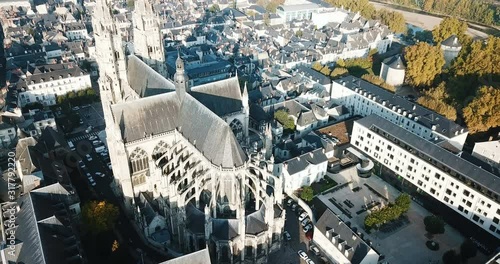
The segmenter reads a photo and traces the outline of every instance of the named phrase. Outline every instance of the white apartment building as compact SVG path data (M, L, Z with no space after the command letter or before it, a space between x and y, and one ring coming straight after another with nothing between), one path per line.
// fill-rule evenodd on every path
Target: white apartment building
M351 140L351 144L370 157L377 161L434 198L440 201L460 214L496 237L500 238L500 178L493 174L448 151L433 143L408 131L404 127L394 124L379 116L373 114L354 122Z
M337 104L346 106L350 111L352 115L357 115L366 116L371 114L375 114L425 139L434 141L445 140L459 150L463 148L468 132L467 130L454 122L435 112L423 107L416 103L407 100L388 91L354 76L348 76L335 80L332 85L331 99Z
M89 38L88 33L86 27L83 23L75 22L77 23L68 23L64 25L66 38L67 37L70 41L75 40L84 40Z
M290 193L304 186L308 186L322 179L326 173L328 164L328 159L323 150L320 148L313 151L291 159L284 162L276 166L276 173L283 176L284 188L284 193Z
M76 92L91 87L90 75L82 70L75 63L67 63L65 64L55 64L39 66L28 70L23 77L25 78L18 83L19 97L19 103L22 107L30 103L39 102L45 105L52 105L56 104L56 96L64 95L71 91Z
M494 141L480 142L476 142L473 150L472 155L488 163L498 167L500 166L500 140L496 140Z

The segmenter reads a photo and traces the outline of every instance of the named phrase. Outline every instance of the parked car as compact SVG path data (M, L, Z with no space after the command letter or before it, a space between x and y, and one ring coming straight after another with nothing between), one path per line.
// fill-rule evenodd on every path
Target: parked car
M313 253L317 256L320 256L320 250L315 245L311 245L310 248Z
M86 154L86 157L88 161L92 161L92 157L88 154Z
M301 250L300 250L297 252L301 259L302 258L304 260L310 259L309 258L306 252L305 252Z
M95 175L101 177L101 178L105 177L105 174L104 174L100 172L96 172Z
M110 171L111 169L112 171L112 167L111 163L107 163L107 165Z
M295 211L297 209L298 205L297 203L294 203L291 208L292 208L292 211Z
M310 223L311 223L311 222L310 218L306 218L302 220L301 223L301 224L303 227Z
M291 240L291 236L288 231L284 231L284 234L287 241L290 241Z
M315 262L313 260L309 259L306 260L307 264L315 264Z
M307 224L303 229L303 231L307 233L310 229L311 231L313 227L312 224Z
M304 212L300 214L298 220L301 221L302 221L308 216L307 213Z
M76 106L72 108L72 110L77 111L80 109L78 106Z
M81 168L85 168L86 167L84 162L81 160L79 161L79 165Z
M92 179L94 178L89 178L89 183L90 181L91 186L96 186L96 182Z
M90 173L88 171L86 174L87 178L91 179L92 177Z
M99 137L92 135L94 136L90 136L89 139L91 141L97 140L98 138Z

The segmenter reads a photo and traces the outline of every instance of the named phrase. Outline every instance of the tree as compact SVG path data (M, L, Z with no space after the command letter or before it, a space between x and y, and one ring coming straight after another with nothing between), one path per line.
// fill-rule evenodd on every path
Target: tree
M466 21L461 21L456 18L452 17L445 17L440 23L440 24L433 29L432 34L434 43L439 44L444 40L453 35L456 35L461 43L465 42L465 37L466 37L465 33L468 27Z
M396 33L401 33L405 32L407 28L406 23L406 22L402 13L395 11L391 11L384 9L382 9L377 12L377 14L383 24L387 25L390 29Z
M461 262L460 256L452 249L447 251L443 254L443 255L442 259L444 264L456 264Z
M303 35L303 31L299 30L294 34L299 38L301 38Z
M357 12L359 11L362 16L369 19L376 18L376 10L374 6L368 1L370 0L358 0L354 1L350 0L327 0L326 2L334 6L338 7L342 7L347 10L351 10L353 12Z
M446 83L442 81L437 87L428 89L424 91L422 96L418 98L417 103L438 113L453 121L457 119L457 112L454 107L447 103L449 100L449 95L446 90Z
M113 226L119 215L119 211L118 207L108 202L104 201L95 201L95 200L87 203L83 206L82 211L82 218L83 222L90 231L94 234L98 234L111 229Z
M425 219L424 220L425 228L428 233L435 234L443 234L445 231L445 227L444 229L445 224L443 219L437 216L433 215L423 218Z
M314 194L313 189L309 186L305 186L307 187L302 188L302 190L300 194L301 199L307 202L311 202L314 197Z
M314 62L312 65L312 69L316 70L317 71L321 71L321 70L323 67L320 62Z
M373 74L365 74L361 76L361 78L371 83L387 90L394 93L396 89L394 86L388 84L381 78Z
M482 86L478 91L476 96L463 110L463 116L468 128L472 133L486 131L491 128L500 126L500 89L489 86Z
M135 0L127 0L127 7L132 8L133 8L135 4Z
M434 0L424 0L422 7L423 10L427 12L431 11L434 3Z
M71 91L69 92L68 92L66 96L67 96L68 99L72 99L76 97L76 96L75 92Z
M118 250L119 246L119 244L117 240L113 240L115 241L113 242L111 251L114 252L117 250Z
M396 198L395 202L395 206L399 207L401 209L402 213L406 213L409 209L411 204L411 199L410 195L406 194L407 193L402 193Z
M453 70L456 75L476 75L481 77L488 75L496 75L500 74L500 51L500 37L495 37L491 36L485 41L479 40L472 43L469 48L464 47L465 48L464 52L461 52L461 57L457 59L453 66Z
M274 114L274 118L279 122L282 124L284 129L294 131L295 129L295 123L293 118L288 115L287 111L286 111L282 109L277 111Z
M347 69L342 67L335 67L331 73L330 72L330 77L333 78L339 78L344 76L348 74L349 73Z
M415 87L428 86L432 84L436 76L441 73L443 67L445 62L442 50L438 47L432 46L423 42L421 42L415 45L404 48L404 56L407 63L406 75L407 83Z
M220 8L218 4L213 4L209 9L210 12L215 13L219 12L220 10Z
M329 69L328 65L326 65L321 69L320 73L325 74L323 75L329 76L331 72L330 67Z
M467 259L475 257L477 254L478 249L477 248L475 244L469 239L467 239L461 244L460 249L460 254L463 260L467 260Z

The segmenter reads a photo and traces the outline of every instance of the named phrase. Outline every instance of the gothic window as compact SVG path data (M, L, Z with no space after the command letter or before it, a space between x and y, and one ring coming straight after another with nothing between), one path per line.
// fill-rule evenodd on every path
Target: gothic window
M230 123L230 127L233 132L235 135L237 139L242 139L243 135L243 126L241 122L237 119L235 119Z
M154 160L156 160L160 158L164 153L166 153L169 148L169 145L163 141L160 141L156 146L153 151L153 152L152 156Z
M132 174L143 171L148 169L148 159L147 154L143 149L137 148L132 152L132 153L129 158L129 164Z

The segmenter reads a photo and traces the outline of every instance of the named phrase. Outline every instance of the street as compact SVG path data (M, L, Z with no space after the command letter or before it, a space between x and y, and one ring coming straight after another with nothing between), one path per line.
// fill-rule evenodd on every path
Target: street
M282 249L277 252L270 254L269 259L269 263L297 264L307 264L307 262L300 258L298 254L298 250L302 250L307 253L308 256L315 264L324 263L323 261L316 256L313 252L308 250L311 244L312 244L306 236L304 232L300 223L299 223L297 214L289 207L285 205L286 209L285 231L289 233L291 237L291 241L286 241L285 237L284 242Z
M91 200L106 200L118 206L122 201L115 196L110 186L113 180L113 174L107 165L110 159L95 152L95 147L89 139L89 137L94 136L99 132L95 129L91 133L86 133L84 128L67 136L67 140L72 142L76 148L75 154L83 159L84 169L76 167L72 174L72 181L79 193L82 205ZM167 253L162 254L146 245L145 244L120 206L120 214L115 226L115 230L120 241L121 246L126 248L130 255L134 256L135 259L129 259L131 263L157 263L170 259ZM86 127L90 125L100 128L104 128L104 122L102 119L102 109L100 112L98 107L90 106L78 110L84 123L81 127ZM95 252L87 252L89 263L106 263L105 260L101 260ZM96 183L96 185L92 187L86 175L88 171ZM96 176L97 172L103 173L104 177ZM87 154L91 156L91 161L86 158Z

